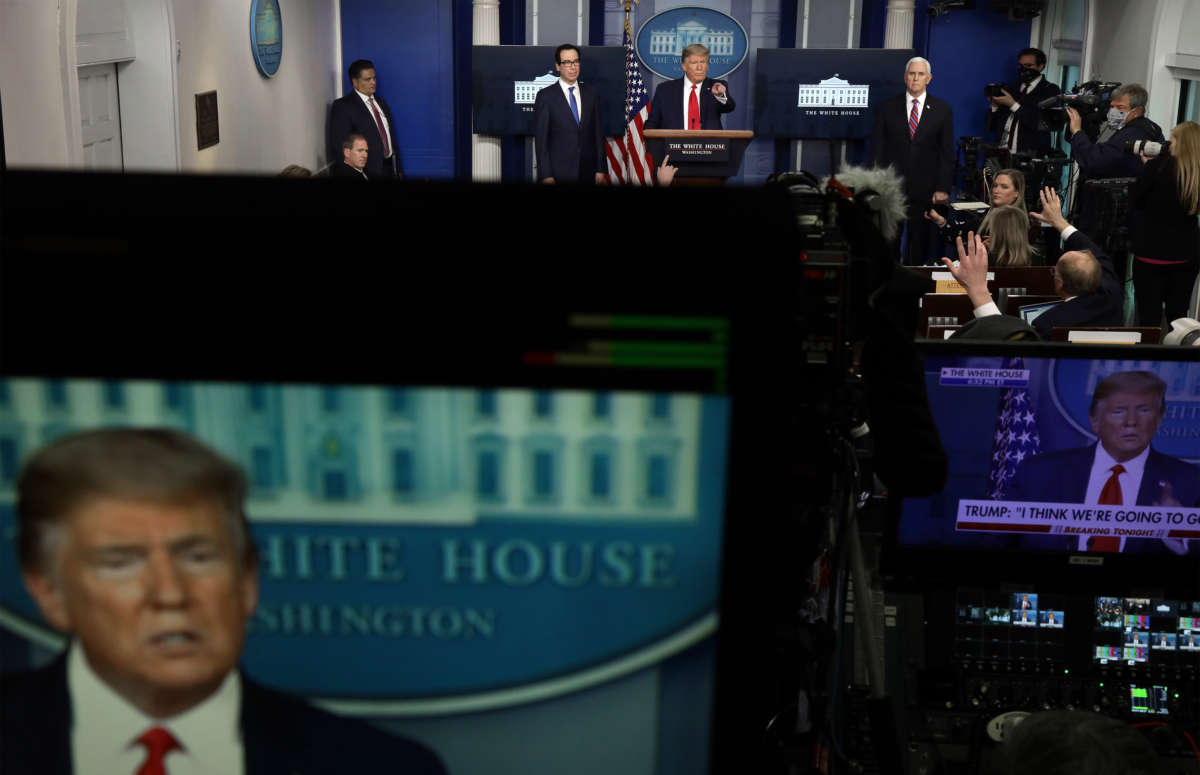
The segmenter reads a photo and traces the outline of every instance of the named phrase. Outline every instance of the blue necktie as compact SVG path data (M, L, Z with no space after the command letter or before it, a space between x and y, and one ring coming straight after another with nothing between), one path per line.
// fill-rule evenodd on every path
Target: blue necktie
M578 106L574 92L574 85L569 88L569 102L571 110L577 124L580 124L580 118Z

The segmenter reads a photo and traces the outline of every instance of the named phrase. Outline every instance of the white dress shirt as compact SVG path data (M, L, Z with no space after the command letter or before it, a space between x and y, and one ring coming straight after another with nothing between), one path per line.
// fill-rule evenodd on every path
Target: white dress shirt
M696 91L698 107L704 88L704 80L697 84L693 84L689 78L685 76L683 79L683 101L682 105L683 111L683 129L688 129L688 113L691 93L693 85L697 86ZM713 98L723 105L728 99L727 95L718 96L712 93ZM703 127L703 119L701 115L701 127Z
M583 115L583 104L578 80L573 84L568 84L565 80L560 77L558 83L562 90L566 102L569 109L570 103L570 89L574 87L574 93L579 114L580 123Z
M373 110L371 101L373 99L380 119L387 134L386 141L389 152L384 158L390 158L394 152L390 127L385 111L378 105L378 100L355 90L355 92L363 102L368 111L374 119L376 110Z
M1020 98L1022 94L1013 95L1015 102L1008 108L1010 115L1006 120L1005 127L1000 139L1000 143L1015 149L1020 137L1019 124L1016 117L1016 113L1020 108ZM1024 87L1024 94L1030 93L1043 81L1040 75ZM1000 109L996 106L991 105L991 113ZM1016 134L1010 145L1010 134Z
M1104 448L1102 444L1097 443L1084 502L1086 504L1098 504L1101 492L1112 475L1112 467L1118 464ZM1149 444L1138 456L1122 463L1125 472L1118 474L1118 480L1121 490L1123 505L1135 505L1142 480L1149 451ZM1087 536L1080 536L1079 550L1087 550ZM1123 551L1126 538L1120 537L1120 550Z
M78 775L134 775L147 758L147 749L136 740L149 729L158 726L168 730L181 747L167 753L163 761L169 775L244 775L244 755L239 726L241 699L240 677L236 670L230 672L217 691L198 705L170 719L152 719L112 690L92 669L78 643L72 642L67 660L67 679L73 714L71 741L74 771Z

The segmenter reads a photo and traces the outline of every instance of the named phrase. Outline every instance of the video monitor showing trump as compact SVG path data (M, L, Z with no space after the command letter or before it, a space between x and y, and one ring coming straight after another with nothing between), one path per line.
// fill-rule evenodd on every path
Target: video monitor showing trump
M720 394L513 388L14 378L0 380L0 453L5 475L0 481L0 551L14 559L20 501L17 471L48 446L109 430L172 429L206 446L244 473L242 492L258 586L239 663L245 676L344 716L363 718L433 749L455 775L507 772L676 772L660 762L686 763L688 772L706 772L713 704L731 399ZM65 639L44 621L14 562L0 561L0 645L10 657L4 671L40 666L64 647ZM379 771L427 772L381 761ZM621 741L593 752L595 740Z
M534 107L537 93L546 87L557 83L559 79L555 61L556 46L473 46L472 51L472 106L473 132L480 134L530 136L534 135ZM581 46L579 53L579 67L576 76L580 84L591 89L598 97L602 131L605 136L618 136L624 134L625 66L623 49L618 46Z
M933 354L932 349L925 354L925 378L935 419L950 461L950 476L943 492L933 497L905 501L897 531L898 543L910 546L1061 552L1106 552L1200 556L1200 363L1130 359L977 357Z
M877 108L883 101L905 91L903 77L906 63L915 53L910 50L857 49L826 50L817 49L758 49L756 62L754 131L757 135L793 138L860 139L871 136Z

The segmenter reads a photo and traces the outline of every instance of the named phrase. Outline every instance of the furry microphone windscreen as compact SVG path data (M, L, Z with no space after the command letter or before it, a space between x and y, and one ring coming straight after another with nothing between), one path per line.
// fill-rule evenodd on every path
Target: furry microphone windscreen
M907 199L904 193L904 180L891 166L884 168L869 168L854 166L843 166L835 176L840 183L854 190L856 200L861 202L863 195L873 191L875 195L870 205L875 214L875 223L886 240L891 241L899 236L900 224L907 218ZM821 182L822 188L827 187L830 177L826 176Z

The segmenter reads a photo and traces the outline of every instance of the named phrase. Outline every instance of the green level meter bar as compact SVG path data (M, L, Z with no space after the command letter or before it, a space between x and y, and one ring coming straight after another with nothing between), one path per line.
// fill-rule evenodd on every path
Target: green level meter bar
M723 358L691 356L651 355L630 354L620 355L573 353L559 353L554 356L555 363L559 365L581 366L640 367L723 370L726 366Z
M707 330L717 332L724 332L728 330L728 320L719 317L634 315L573 315L568 319L571 326L583 328L629 328L671 330Z
M589 351L600 353L610 353L614 355L660 353L671 355L692 355L714 357L723 357L728 349L724 345L705 342L660 341L621 340L615 341L593 341L588 342Z

